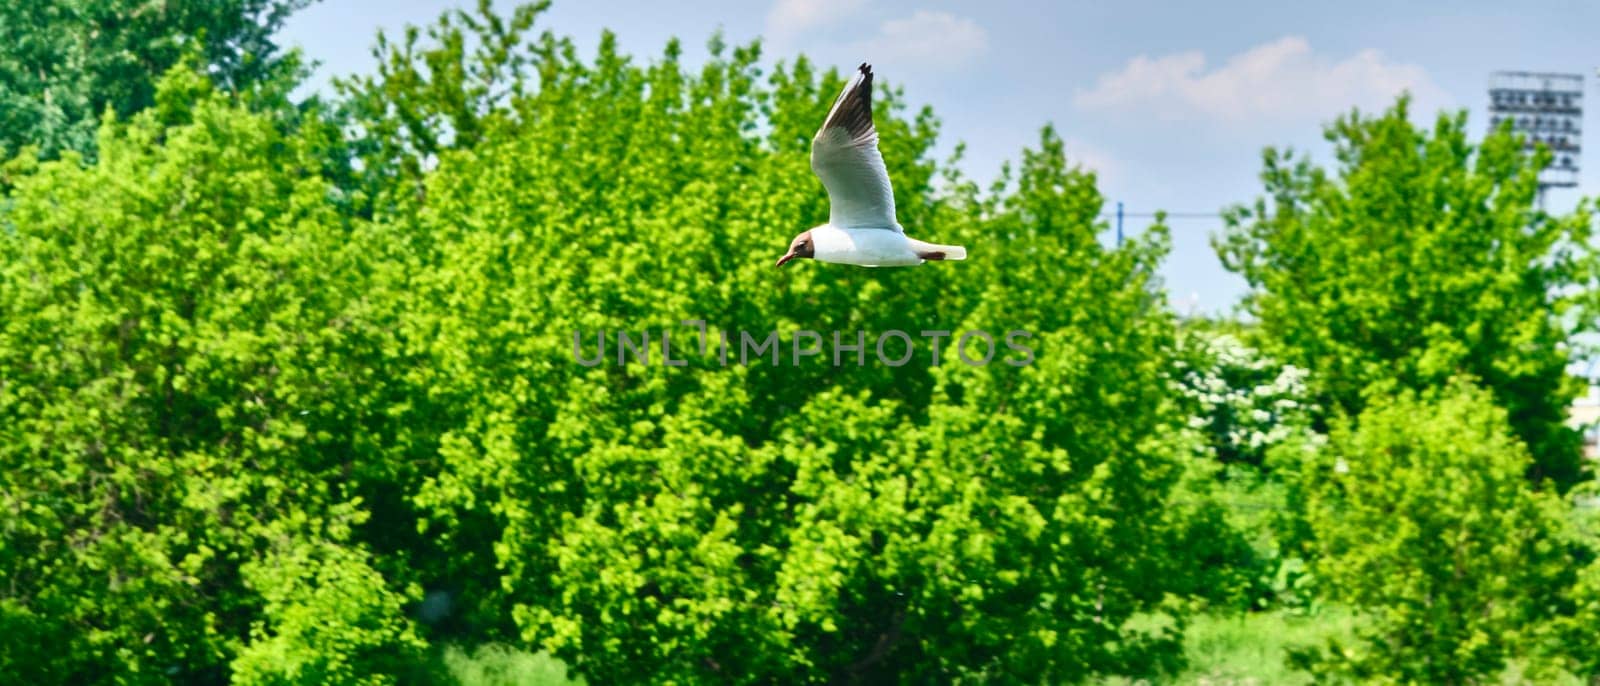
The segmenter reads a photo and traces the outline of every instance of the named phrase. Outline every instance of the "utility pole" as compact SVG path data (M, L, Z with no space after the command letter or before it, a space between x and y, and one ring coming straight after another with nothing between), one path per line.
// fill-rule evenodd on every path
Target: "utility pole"
M1120 248L1123 242L1123 201L1117 201L1116 226L1116 245Z

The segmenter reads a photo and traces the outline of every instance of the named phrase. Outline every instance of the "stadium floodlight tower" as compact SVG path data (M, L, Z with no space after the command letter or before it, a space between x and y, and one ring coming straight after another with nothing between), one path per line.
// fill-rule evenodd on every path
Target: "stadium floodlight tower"
M1509 119L1512 130L1523 136L1526 151L1531 154L1537 145L1542 144L1551 150L1553 160L1541 173L1539 179L1539 199L1542 206L1545 189L1553 187L1571 188L1577 186L1580 163L1584 82L1582 75L1575 74L1502 71L1491 74L1489 87L1490 103L1489 110L1491 131Z

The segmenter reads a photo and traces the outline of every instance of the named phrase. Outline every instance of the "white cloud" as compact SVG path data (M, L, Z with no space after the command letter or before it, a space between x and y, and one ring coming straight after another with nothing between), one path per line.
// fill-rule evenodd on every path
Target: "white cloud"
M913 65L947 69L964 64L988 50L988 35L984 28L971 19L942 11L918 10L906 16L884 20L869 34L871 24L859 16L867 7L867 0L777 0L769 11L766 23L766 35L775 55L799 49L816 56L838 56L895 66L898 73Z
M859 47L863 53L872 55L874 59L889 63L944 67L958 66L967 63L988 49L988 33L973 20L940 11L919 10L908 17L885 21L876 35L862 42Z
M846 19L853 15L864 6L866 0L777 0L769 11L766 21L766 33L771 40L782 43L806 31Z
M1395 63L1376 49L1366 49L1339 61L1315 53L1306 38L1288 35L1232 56L1222 66L1206 71L1206 56L1197 50L1153 58L1143 55L1133 58L1120 70L1102 75L1092 89L1077 91L1074 101L1079 108L1106 110L1146 109L1165 119L1181 119L1196 112L1211 119L1235 123L1290 119L1308 116L1326 117L1355 106L1365 109L1385 108L1400 91L1410 91L1421 106L1437 106L1448 99L1420 65Z

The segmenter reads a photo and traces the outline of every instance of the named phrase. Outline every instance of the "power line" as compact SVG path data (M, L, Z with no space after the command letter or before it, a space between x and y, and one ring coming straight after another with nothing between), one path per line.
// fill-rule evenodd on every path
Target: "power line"
M1187 219L1221 219L1221 214L1217 212L1166 212L1162 213L1166 218ZM1153 212L1123 212L1121 216L1136 218L1154 218L1159 213ZM1099 217L1109 219L1117 217L1117 212L1100 213Z

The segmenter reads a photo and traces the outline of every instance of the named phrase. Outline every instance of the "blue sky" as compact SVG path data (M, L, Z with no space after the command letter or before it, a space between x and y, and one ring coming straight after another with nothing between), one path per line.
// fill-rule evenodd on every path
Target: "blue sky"
M602 27L615 31L624 50L644 59L657 55L670 37L682 38L691 58L703 57L705 40L718 27L735 44L763 36L769 61L804 53L817 61L846 68L870 60L880 78L903 87L913 105L930 104L944 123L943 148L962 140L968 147L965 171L987 180L1052 122L1067 141L1068 156L1099 173L1109 211L1119 199L1129 212L1209 213L1257 197L1261 148L1287 145L1327 159L1320 126L1348 108L1382 109L1403 89L1414 93L1419 117L1431 118L1440 108L1467 109L1474 129L1484 129L1488 73L1502 69L1582 73L1589 84L1584 128L1599 134L1600 103L1593 92L1600 55L1593 33L1600 24L1600 4L1572 1L1520 3L1470 1L1301 3L1240 1L1199 3L1101 2L800 0L679 2L557 1L540 25L574 38L591 53ZM452 0L323 0L291 17L280 38L320 62L319 83L333 75L370 71L374 34L430 22L446 9L471 4ZM1175 245L1162 274L1179 309L1226 312L1244 291L1244 282L1222 270L1207 239L1221 224L1212 217L1171 219ZM1565 209L1600 187L1600 160L1589 155L1577 189L1552 191L1550 209ZM1132 234L1149 220L1130 216L1125 227Z

